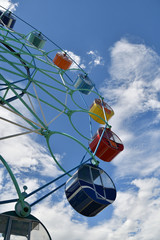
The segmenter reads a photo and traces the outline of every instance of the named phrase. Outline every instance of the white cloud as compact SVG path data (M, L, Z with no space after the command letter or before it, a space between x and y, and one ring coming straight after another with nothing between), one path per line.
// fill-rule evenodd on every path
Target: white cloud
M48 200L44 202L40 207L35 208L33 213L47 226L51 234L52 238L55 238L59 240L71 238L69 239L74 240L81 240L82 238L85 240L105 240L103 239L112 240L117 240L121 239L126 240L137 240L141 239L148 240L154 239L155 240L159 240L159 220L160 206L159 202L160 198L160 181L156 178L147 178L143 179L136 179L132 182L130 186L130 190L121 192L119 190L117 198L114 204L115 208L114 214L110 220L99 223L93 227L88 227L87 220L82 222L79 219L75 220L75 212L68 205L64 199L61 202L52 204ZM47 212L49 207L51 209L45 217L42 212Z
M34 215L38 217L44 224L48 229L53 239L55 238L59 240L66 239L68 238L72 240L79 239L84 239L84 233L86 229L86 225L83 221L82 223L78 221L72 221L72 217L74 214L72 209L68 206L66 206L66 200L62 199L61 201L56 203L52 204L47 200L42 204L39 206L37 206L33 212ZM44 212L48 212L47 213L44 217L43 214ZM50 211L48 211L48 208L50 208Z
M91 56L91 62L90 60L89 65L97 66L98 65L104 65L104 63L103 59L99 54L97 50L93 51L94 50L90 50L90 51L86 53L90 56Z
M104 88L101 90L104 96L116 113L109 122L113 127L113 131L121 138L124 144L124 152L122 153L113 160L113 164L117 165L117 172L120 176L131 175L135 175L136 174L146 176L150 174L157 174L160 170L159 159L160 153L158 141L160 141L158 124L160 123L160 117L159 113L160 107L159 89L160 63L160 58L155 51L143 44L135 44L129 43L126 39L122 39L115 44L111 49L111 65L109 70L110 74L110 79L107 79Z
M122 192L119 193L117 201L115 203L116 207L115 216L120 220L124 219L122 224L116 232L122 234L121 238L124 239L143 239L147 240L152 239L158 239L159 231L157 227L157 220L159 219L159 215L160 207L158 202L160 190L159 185L160 181L155 178L148 178L144 179L137 179L132 182L133 186L138 188L137 192L130 190L128 193ZM154 198L156 193L157 198L158 199ZM128 234L128 238L127 237Z
M21 170L25 172L29 172L31 171L35 172L38 171L41 175L45 175L53 177L57 176L60 172L56 167L54 161L51 157L46 149L29 136L22 136L14 139L6 140L1 141L0 152L1 150L1 155L7 158L7 162L12 165L15 169L16 172L20 172L18 171ZM57 154L57 160L60 160L60 158Z
M159 240L160 190L160 181L158 177L160 170L159 158L160 154L159 147L160 135L152 121L154 111L159 108L158 90L159 88L159 67L158 63L159 59L155 52L143 45L135 45L123 40L114 45L111 51L112 63L110 70L111 79L107 86L103 91L104 95L111 101L114 98L112 106L116 114L111 121L114 130L117 135L121 137L124 142L125 151L112 161L116 166L115 177L118 187L122 189L118 181L127 178L127 181L122 183L126 185L123 190L118 190L117 198L113 205L114 209L112 217L108 220L99 223L95 226L91 227L87 224L90 220L82 217L75 212L69 205L62 195L58 192L59 202L54 202L51 196L33 208L32 214L41 220L48 229L51 234L53 239L92 240L117 240L121 239L126 240ZM1 141L0 149L1 153L5 156L8 163L12 166L20 185L28 185L29 188L27 192L29 192L41 185L44 181L44 175L55 177L59 173L46 149L29 136L22 136L17 138L14 142L7 140L7 146L5 141ZM9 177L5 178L4 170L0 169L1 183L0 181L1 194L6 193L8 198L15 197L15 192L12 185L9 181ZM130 183L127 176L131 176L134 180ZM0 130L7 130L4 126L0 125ZM29 179L29 172L34 174ZM158 113L155 120L158 124ZM14 127L8 130L14 132ZM145 118L141 118L143 114L146 114ZM26 177L27 174L27 178L23 181L22 177ZM6 188L4 186L5 181L7 181ZM152 67L157 70L152 72ZM143 70L148 70L147 74ZM33 201L38 197L36 195ZM100 218L97 217L97 223Z
M159 64L159 57L151 48L147 47L143 44L134 44L130 43L125 39L121 39L120 41L116 42L116 43L111 49L111 58L112 62L111 65L110 72L113 78L118 79L119 82L120 80L124 82L125 79L130 82L136 80L138 80L143 77L147 81L149 76L149 79L152 73L152 80L157 74L157 69L159 72L159 67L157 67L157 64Z
M146 111L150 109L154 110L160 108L160 104L158 96L159 88L160 62L160 57L151 49L141 44L132 44L123 39L121 41L117 42L111 50L111 63L110 72L111 78L109 82L107 80L107 88L110 92L109 97L115 99L118 106L122 105L121 109L123 117L123 119L130 116L140 112ZM105 96L105 88L103 92ZM107 92L106 95L107 98Z
M92 50L88 52L87 51L87 56L88 54L91 58L91 59L88 64L89 65L89 69L90 68L100 65L104 65L104 61L102 57L99 54L97 50L93 51ZM71 51L66 50L64 51L68 53L67 54L72 58L70 59L74 60L71 66L71 68L77 68L77 66L74 62L74 61L83 69L87 68L86 67L86 65L81 57L77 55Z
M82 61L81 57L77 55L71 51L65 50L66 53L67 51L67 53L71 58L73 61L72 66L71 64L71 68L78 68L78 66L77 66L78 64L81 68L85 69L85 66L82 62Z
M105 86L102 90L104 96L114 110L115 114L109 123L113 126L113 130L122 140L124 144L124 151L113 160L112 164L116 166L114 178L115 177L117 184L121 185L121 182L126 182L123 192L118 191L118 196L114 204L114 215L110 221L105 226L112 229L108 238L114 240L122 239L127 240L137 240L142 239L146 240L155 239L159 239L159 217L160 209L159 200L160 196L159 181L160 166L159 162L160 152L159 148L160 134L159 128L160 118L159 112L160 108L159 87L160 83L159 79L160 73L160 58L156 52L143 44L133 44L124 39L122 39L115 44L111 50L111 65L109 70L111 78L106 80ZM130 185L130 179L135 179ZM138 175L141 179L136 179Z
M60 175L61 173L53 159L50 155L46 147L41 145L37 142L35 137L31 134L32 135L25 135L13 138L2 140L0 146L0 153L5 160L6 160L14 174L15 175L22 192L23 190L22 186L27 185L28 188L27 193L29 193ZM1 194L1 199L8 199L17 198L17 194L8 173L6 172L5 168L1 163L0 173L1 179L0 184ZM13 134L20 131L19 127L13 125L5 122L2 119L1 121L0 127L1 137L14 133ZM18 123L19 118L1 107L0 112L1 117L4 116L8 119L11 119ZM1 208L3 211L9 209L14 208L14 203L9 206L7 204L7 207L2 205ZM35 195L29 199L30 203L37 199L38 195ZM62 156L55 154L57 161L61 161Z
M4 8L9 9L11 11L15 11L17 6L18 6L18 2L16 3L11 2L13 1L7 0L0 0L0 6L3 6L1 7L0 8L0 9L4 11Z

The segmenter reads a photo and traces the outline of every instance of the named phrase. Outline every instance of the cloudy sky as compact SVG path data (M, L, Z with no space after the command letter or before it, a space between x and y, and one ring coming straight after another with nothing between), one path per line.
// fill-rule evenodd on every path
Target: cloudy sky
M160 38L158 30L160 2L153 0L130 1L124 0L117 1L105 0L59 1L59 3L45 1L14 1L0 0L0 5L11 9L18 16L38 29L64 49L73 57L80 66L84 68L94 82L106 101L114 110L115 114L109 122L113 130L122 140L124 144L124 151L120 154L110 163L100 162L100 166L112 177L117 189L117 197L115 202L95 217L91 218L82 217L72 209L65 197L63 188L32 208L32 214L41 220L49 231L53 239L90 240L159 240L160 204L160 151L159 147L160 137L160 64L159 46ZM1 140L0 153L12 168L22 191L23 185L27 185L29 193L61 174L60 170L54 162L43 139L36 134L32 134L9 139ZM71 143L65 140L62 148L60 137L55 143L55 153L59 162L68 169L79 162L84 153L82 149L79 155L73 149ZM6 170L1 165L0 172L0 188L2 199L16 198L16 194ZM19 131L18 127L1 120L0 129L2 137ZM18 19L15 26L15 31L26 34L28 27ZM19 122L18 117L1 107L1 116ZM85 125L85 122L79 123L78 116L74 118L76 127L81 131L85 132L89 125ZM1 212L14 208L14 204L0 206ZM40 195L36 194L27 201L32 202L38 199ZM58 183L44 190L44 194L58 185ZM70 131L69 124L65 122L70 134L74 136L74 132ZM63 126L65 119L62 119L58 127ZM90 95L88 99L90 105Z

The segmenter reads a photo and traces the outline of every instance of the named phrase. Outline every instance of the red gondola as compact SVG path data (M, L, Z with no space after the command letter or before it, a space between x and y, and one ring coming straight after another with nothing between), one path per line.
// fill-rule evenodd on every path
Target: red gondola
M100 158L100 159L104 161L109 162L117 155L122 151L123 151L124 147L119 137L113 132L109 129L105 129L104 134L103 132L104 128L102 127L98 129L97 134L93 137L93 141L89 144L91 150L94 152L97 146L98 142L99 144L99 146L98 147L95 155ZM100 144L99 141L101 137L102 133L103 133L102 140L101 138Z

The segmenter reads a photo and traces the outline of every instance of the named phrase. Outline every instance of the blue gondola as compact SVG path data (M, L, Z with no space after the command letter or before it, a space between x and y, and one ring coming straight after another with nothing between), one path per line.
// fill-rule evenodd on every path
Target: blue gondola
M93 84L87 75L79 74L77 77L77 78L74 84L74 87L84 94L88 95L92 90L94 86Z
M27 40L36 47L36 48L41 49L43 48L46 41L43 37L41 33L35 32L31 32L29 35Z
M113 182L106 172L105 172L100 168L91 164L86 164L81 166L78 170L66 183L66 184L65 192L67 199L73 208L79 213L85 216L90 217L94 216L96 215L106 207L112 203L113 203L116 198L116 190L115 186Z
M12 15L12 13L7 11L8 12L4 12L0 10L0 24L1 24L11 29L13 28L16 21L16 20Z

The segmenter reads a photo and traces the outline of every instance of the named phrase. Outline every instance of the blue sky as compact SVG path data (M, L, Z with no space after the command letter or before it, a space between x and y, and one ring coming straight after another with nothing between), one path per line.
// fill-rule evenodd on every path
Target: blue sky
M110 163L99 162L101 166L112 178L118 190L117 198L113 205L108 207L94 218L85 218L76 213L69 205L64 194L64 189L57 191L55 195L42 202L32 209L32 214L41 220L49 230L53 239L93 240L159 240L160 203L160 165L159 161L160 155L159 145L160 137L160 61L159 48L160 36L158 32L159 26L159 1L155 0L151 1L147 0L135 1L126 0L114 1L103 0L61 1L6 1L0 0L0 5L11 8L16 15L28 22L70 53L77 62L82 65L101 93L114 110L115 114L110 121L114 132L122 139L125 149ZM30 192L60 174L60 170L54 164L43 139L32 134L2 141L0 147L1 154L7 161L11 165L21 187L26 183ZM63 139L64 143L61 147L61 136L55 140L54 139L57 159L68 169L78 163L85 152L76 146L74 152L71 140ZM3 166L0 170L0 188L3 199L16 197L15 192ZM77 115L74 119L77 128L85 132L89 127L85 116ZM14 30L27 35L29 28L17 20ZM7 126L3 121L0 127L2 135L16 131L13 126ZM76 136L64 117L54 126L61 128L65 122L69 134ZM10 113L1 109L1 114L9 118L17 118ZM14 205L1 206L1 212L14 208ZM31 198L31 202L40 197L36 195ZM79 120L80 116L84 120L83 124ZM88 105L92 96L88 96ZM94 125L95 130L99 126Z

